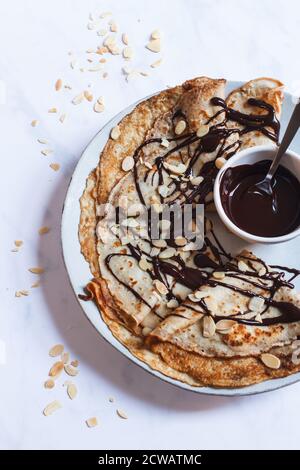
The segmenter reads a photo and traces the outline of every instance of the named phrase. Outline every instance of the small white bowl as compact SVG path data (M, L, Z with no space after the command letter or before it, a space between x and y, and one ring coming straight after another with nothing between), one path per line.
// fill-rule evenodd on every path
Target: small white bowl
M254 235L242 230L232 222L232 220L227 216L221 203L220 190L220 181L225 171L229 168L244 164L253 164L259 161L267 159L272 160L277 150L275 145L262 146L252 147L241 151L229 159L219 172L214 183L214 201L218 214L225 225L231 232L250 243L256 243L272 244L284 242L294 238L300 235L300 227L290 233L282 236L272 237L262 237ZM280 164L290 170L297 178L300 182L300 156L294 152L288 150L282 159Z

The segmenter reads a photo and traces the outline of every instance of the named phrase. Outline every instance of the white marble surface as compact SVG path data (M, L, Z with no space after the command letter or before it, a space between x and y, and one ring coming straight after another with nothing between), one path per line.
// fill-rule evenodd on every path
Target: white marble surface
M62 261L60 245L60 219L63 200L70 177L84 147L103 124L119 110L152 92L200 74L237 79L246 79L263 75L279 77L296 92L300 85L299 30L300 4L295 0L257 0L250 2L235 0L142 0L110 1L78 0L11 0L0 4L0 70L1 174L0 194L1 206L1 267L0 352L1 392L0 415L0 448L98 449L167 448L179 449L202 448L299 448L299 404L300 384L264 395L234 399L203 397L177 389L158 380L131 363L100 338L84 316L72 293ZM163 65L144 76L126 84L120 70L124 62L121 57L110 57L106 68L110 77L104 81L98 73L74 71L70 69L68 51L73 51L83 65L87 66L85 50L102 42L95 32L87 29L89 11L110 11L119 25L131 38L135 53L134 66L146 71L157 56L143 48L150 32L158 27L164 32ZM69 400L61 384L49 392L42 387L52 361L47 354L49 347L61 341L73 357L80 359L80 373L76 380L80 394L73 402ZM96 115L87 101L77 106L70 104L71 98L90 84L95 96L104 95L107 111ZM37 264L46 267L39 289L31 289L28 297L14 298L15 290L28 289L37 278L26 269ZM51 417L44 417L41 412L45 405L55 399L60 399L64 407ZM36 142L39 137L48 139L55 153L47 157L41 156L42 145ZM59 77L73 86L72 91L55 92L54 83ZM55 106L68 116L63 126L55 114L48 114L47 110ZM92 416L99 416L100 426L88 430L83 421ZM130 418L126 421L118 418L114 410L118 407L124 409ZM25 240L19 253L10 252L16 239ZM50 233L40 238L38 228L45 224L51 227ZM60 162L61 169L57 174L49 168L49 162ZM29 125L34 118L41 121L35 129ZM108 396L115 396L115 404L108 403ZM1 349L6 348L6 359Z

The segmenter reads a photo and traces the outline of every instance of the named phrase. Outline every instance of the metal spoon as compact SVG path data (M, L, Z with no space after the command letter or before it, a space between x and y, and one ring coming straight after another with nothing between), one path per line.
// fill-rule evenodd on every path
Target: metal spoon
M249 191L273 197L272 180L282 157L285 153L287 149L294 137L300 125L300 100L295 107L282 140L275 157L271 165L267 174L263 180L257 183L247 191ZM276 201L273 201L273 210L276 210Z

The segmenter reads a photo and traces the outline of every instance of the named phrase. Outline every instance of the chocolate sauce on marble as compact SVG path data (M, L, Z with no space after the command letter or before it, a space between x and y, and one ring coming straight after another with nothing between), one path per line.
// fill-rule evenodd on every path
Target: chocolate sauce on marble
M300 226L300 183L297 179L289 170L282 166L279 166L272 180L272 196L259 191L253 190L254 185L263 180L269 169L271 162L270 160L264 160L253 164L246 164L233 167L227 169L221 179L220 188L221 201L224 209L228 217L241 229L247 232L258 236L267 237L272 237L281 236L291 232Z

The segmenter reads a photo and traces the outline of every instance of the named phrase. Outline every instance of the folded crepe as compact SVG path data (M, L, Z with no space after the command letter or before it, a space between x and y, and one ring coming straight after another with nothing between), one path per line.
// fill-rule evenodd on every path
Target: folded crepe
M226 287L229 282L238 289L250 290L252 304L267 301L261 298L269 295L274 276L282 278L282 271L272 274L263 262L252 259L249 270L253 272L255 263L268 272L265 281L253 282L253 273L236 274L235 269L241 259L232 257L222 247L210 223L206 218L203 245L195 248L194 239L187 239L179 244L172 234L162 240L153 240L146 223L138 222L139 204L148 211L155 206L158 214L167 205L204 204L207 210L211 205L213 183L220 166L217 161L228 159L241 148L278 141L280 111L283 97L281 83L272 79L256 79L235 90L225 99L225 81L201 77L186 82L181 86L163 92L143 102L119 123L120 135L117 140L110 139L102 152L98 167L90 174L82 199L79 232L82 252L89 263L94 278L87 286L89 297L95 300L105 321L116 337L138 357L151 366L165 374L196 386L203 384L215 386L242 386L269 378L293 373L298 367L291 360L291 346L297 336L299 323L263 325L257 312L251 324L241 323L247 321L249 297ZM292 285L283 280L281 286L274 291L272 302L287 302L297 308L298 300L292 290ZM261 360L261 354L275 350L280 356L285 356L277 370L267 367ZM278 306L268 304L263 316L280 316ZM213 326L223 321L231 325L230 331L221 332ZM120 224L114 219L114 210L128 212ZM129 157L132 167L130 171L124 171L124 159ZM203 324L211 331L216 330L212 336L203 335ZM224 271L223 286L214 284ZM202 297L196 306L195 295Z

